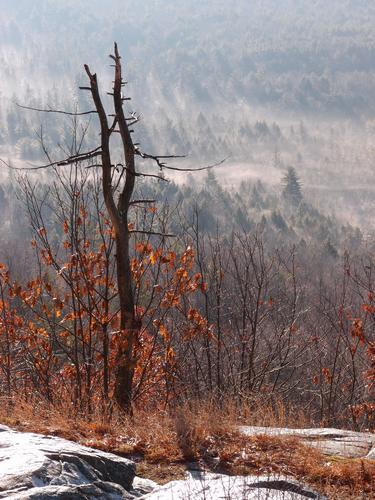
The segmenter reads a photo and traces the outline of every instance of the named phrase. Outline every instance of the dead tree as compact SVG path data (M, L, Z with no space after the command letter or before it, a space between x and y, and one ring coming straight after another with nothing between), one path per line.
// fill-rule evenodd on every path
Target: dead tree
M166 156L152 155L142 152L132 139L130 127L138 122L138 117L133 113L129 118L125 114L123 103L131 99L123 96L122 89L126 84L122 77L121 57L115 42L114 47L114 55L110 55L114 62L114 82L112 95L115 113L113 123L109 126L108 119L100 96L96 74L92 74L88 66L83 66L89 78L90 86L82 88L90 90L97 114L99 118L101 134L101 144L99 149L89 153L89 158L100 155L101 159L102 179L102 187L105 204L115 233L117 275L120 312L120 319L121 341L119 345L116 358L115 381L114 397L120 408L127 412L131 412L133 380L137 357L137 345L141 324L135 315L133 284L129 253L129 240L132 232L137 232L128 228L128 215L130 206L136 203L149 202L149 200L132 200L136 177L143 176L165 180L163 176L138 172L136 168L135 160L137 156L146 160L152 160L160 170L194 171L210 169L218 165L212 165L194 169L173 167L165 164L165 159L178 158L183 156L170 155ZM110 138L114 132L119 133L126 165L117 164L115 168L122 168L125 179L124 183L117 200L114 199L113 173L114 166L111 159ZM169 235L149 232L164 237Z
M116 251L116 266L120 315L120 340L117 348L115 374L114 398L120 409L128 413L132 411L133 380L137 357L138 338L142 325L135 312L133 278L130 263L130 252L129 246L131 234L137 232L164 237L171 235L150 231L138 231L129 225L129 211L132 206L153 202L154 200L132 200L136 179L141 176L165 180L162 169L189 172L210 169L222 164L225 160L212 165L195 168L182 168L166 165L165 160L175 158L183 158L183 156L170 155L166 156L154 155L143 152L138 145L132 141L132 128L139 120L138 116L134 113L127 117L123 104L131 98L123 96L123 89L126 84L122 76L121 58L115 42L114 54L109 56L114 62L114 78L112 92L107 92L113 99L114 113L107 114L100 94L97 75L91 72L88 65L83 65L89 80L89 86L80 87L80 89L90 91L95 109L83 112L70 112L48 108L44 109L25 106L20 107L40 112L57 113L75 117L84 115L95 114L99 117L101 144L90 151L81 152L80 148L73 154L61 160L52 161L41 137L42 148L48 159L47 164L34 167L15 168L0 159L2 163L13 169L20 170L34 170L61 167L89 160L95 160L89 167L102 169L102 192L106 208L113 228ZM112 162L110 140L114 135L120 135L123 156L125 160L124 164ZM136 169L136 157L146 160L151 160L159 170L158 174L141 172Z
M89 67L85 64L85 69L89 78L91 95L100 121L101 137L101 145L100 149L102 176L102 187L105 204L115 233L118 291L120 310L120 320L121 338L116 357L115 392L115 399L120 408L128 412L131 410L133 378L135 365L135 346L141 325L137 322L135 317L131 267L130 268L128 214L135 183L135 149L123 107L122 89L123 85L121 62L116 43L115 45L115 55L111 55L115 64L115 74L113 90L113 97L115 116L112 126L109 126L107 116L100 96L96 74L91 73ZM116 204L112 182L112 164L110 150L110 138L118 125L125 161L125 182Z

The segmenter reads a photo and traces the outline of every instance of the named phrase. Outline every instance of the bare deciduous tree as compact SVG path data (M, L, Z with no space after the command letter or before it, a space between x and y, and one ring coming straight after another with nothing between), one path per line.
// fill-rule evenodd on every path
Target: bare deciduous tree
M102 176L102 186L105 203L115 234L118 291L121 315L120 320L120 327L122 334L122 340L118 348L117 359L115 391L115 398L120 407L126 411L130 411L132 398L132 387L135 363L135 346L140 327L135 318L131 268L129 254L129 239L128 214L135 183L135 149L123 107L122 89L123 85L121 62L116 43L115 45L115 56L111 55L115 64L115 75L113 91L113 98L115 113L113 124L109 126L107 116L100 96L96 74L91 73L89 67L85 64L85 69L90 81L90 88L93 100L99 117L101 133L101 142L100 149ZM110 150L110 138L118 124L125 160L125 183L116 203L114 196L111 155Z
M137 203L147 202L147 200L132 200L136 177L143 176L155 177L165 180L162 176L151 174L141 173L136 170L135 157L152 160L160 169L181 170L198 170L210 168L216 165L194 169L184 169L168 166L163 162L166 159L179 157L175 155L166 156L152 155L142 152L132 139L130 127L138 121L138 117L133 113L130 117L126 117L123 105L129 98L123 96L122 89L127 83L123 81L122 74L121 58L115 42L114 47L114 55L109 56L114 60L114 84L112 93L114 108L114 116L113 123L109 125L107 116L99 91L97 76L90 71L89 67L85 65L85 70L89 78L90 86L82 88L90 90L97 114L99 118L101 134L101 142L100 146L88 154L87 159L99 155L101 159L102 181L102 187L105 204L113 227L115 236L118 291L120 310L120 328L122 335L117 354L115 390L114 395L118 406L127 412L131 412L134 370L136 362L136 347L141 325L135 314L133 284L133 279L130 265L129 250L129 237L134 230L130 229L128 216L131 205ZM110 140L114 131L120 135L125 164L115 165L123 170L119 177L124 176L125 180L116 201L114 195L116 190L113 185L113 174L114 166L111 159Z

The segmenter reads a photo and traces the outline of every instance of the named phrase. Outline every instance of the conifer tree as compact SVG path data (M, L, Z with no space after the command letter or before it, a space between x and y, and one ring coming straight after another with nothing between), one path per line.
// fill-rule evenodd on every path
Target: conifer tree
M289 167L285 175L282 180L283 188L282 194L284 198L290 202L295 205L299 205L303 198L301 184L298 176L294 167Z

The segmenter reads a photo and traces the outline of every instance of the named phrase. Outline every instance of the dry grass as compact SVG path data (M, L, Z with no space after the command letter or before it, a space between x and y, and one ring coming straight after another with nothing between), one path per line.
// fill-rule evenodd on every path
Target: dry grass
M115 416L109 419L100 415L93 415L90 421L74 414L67 408L48 407L44 404L32 405L19 401L14 403L10 411L2 404L0 410L0 422L20 430L56 435L98 448L132 458L137 462L138 474L161 483L182 478L188 462L196 462L202 469L233 474L265 474L272 473L292 476L327 494L333 499L360 499L375 492L375 461L328 457L302 443L298 438L261 436L246 437L235 430L238 424L300 427L312 425L308 420L277 405L270 408L257 407L256 411L251 411L248 406L239 408L229 402L221 407L211 404L184 404L173 412L136 410L133 419Z

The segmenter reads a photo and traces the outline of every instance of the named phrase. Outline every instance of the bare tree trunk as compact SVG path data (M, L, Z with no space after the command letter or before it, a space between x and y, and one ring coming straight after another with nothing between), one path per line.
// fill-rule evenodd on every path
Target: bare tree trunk
M115 382L115 389L114 393L115 399L121 408L127 411L131 411L132 393L134 370L136 361L134 349L141 325L137 325L134 312L134 302L132 286L132 280L129 255L129 237L127 229L123 228L119 235L116 235L116 254L117 272L118 288L120 307L120 322L121 338L116 357Z
M121 90L124 84L121 71L121 64L117 44L115 44L115 55L111 56L115 63L115 77L113 91L113 99L115 111L114 123L109 127L106 113L103 106L99 92L96 74L90 72L89 67L85 64L85 69L90 81L90 88L92 96L99 118L101 129L102 186L105 204L115 233L117 276L120 311L120 337L116 354L115 387L114 393L115 399L120 408L126 412L131 413L133 379L136 359L135 354L135 347L141 325L136 321L134 308L133 283L129 255L129 244L128 213L135 182L135 150L123 108L123 99ZM114 199L114 189L112 185L112 165L110 153L110 138L117 124L122 143L125 160L125 182L117 203Z

